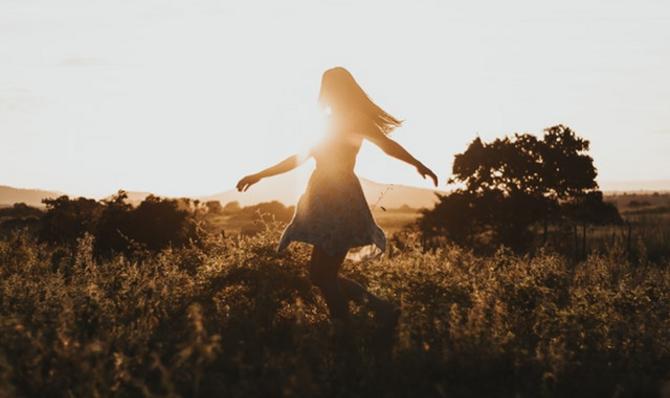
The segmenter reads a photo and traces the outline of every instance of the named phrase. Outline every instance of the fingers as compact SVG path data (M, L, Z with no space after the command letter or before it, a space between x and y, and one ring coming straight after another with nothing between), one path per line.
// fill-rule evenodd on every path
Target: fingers
M435 187L436 185L436 188L438 184L437 177L432 173L427 173L423 175L424 180L425 179L428 177L431 179Z
M239 192L245 192L256 182L249 181L245 178L239 181L236 187Z
M438 178L435 173L431 170L426 168L426 169L420 171L420 175L425 179L429 176L435 187L437 187L439 182L438 183Z
M242 178L237 184L236 187L239 192L243 192L247 190L250 185L247 181L246 178Z
M241 179L237 184L236 187L239 192L244 192L248 190L251 186L255 184L261 179L254 175L249 175L251 176L246 176Z

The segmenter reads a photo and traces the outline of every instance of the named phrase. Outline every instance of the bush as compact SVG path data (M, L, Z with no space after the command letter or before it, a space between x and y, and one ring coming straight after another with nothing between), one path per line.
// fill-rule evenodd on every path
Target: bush
M24 203L16 203L12 207L0 208L0 236L8 237L17 231L23 230L30 231L33 235L39 231L39 221L43 214L42 210L35 207L29 206Z
M90 199L80 198L72 200L65 196L52 200L45 200L47 210L40 220L40 239L47 243L74 246L78 240L88 234L94 237L94 252L98 255L112 256L116 253L130 254L138 250L147 250L151 252L157 252L168 247L183 247L191 243L199 242L201 232L189 201L174 199L165 199L150 195L135 208L126 202L127 195L121 191L110 200L98 201Z
M72 244L86 233L93 234L95 231L97 223L104 209L104 204L98 202L92 199L80 198L74 199L70 199L66 194L55 199L44 199L43 202L46 206L47 210L41 220L40 238L44 241L51 243L62 244Z

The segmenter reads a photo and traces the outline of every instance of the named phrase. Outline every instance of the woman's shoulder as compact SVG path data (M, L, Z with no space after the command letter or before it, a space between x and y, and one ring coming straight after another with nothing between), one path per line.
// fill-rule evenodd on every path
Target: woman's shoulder
M370 118L364 113L358 110L350 110L340 116L338 124L341 129L349 133L353 133L358 134L365 135L370 129L374 127L374 124Z

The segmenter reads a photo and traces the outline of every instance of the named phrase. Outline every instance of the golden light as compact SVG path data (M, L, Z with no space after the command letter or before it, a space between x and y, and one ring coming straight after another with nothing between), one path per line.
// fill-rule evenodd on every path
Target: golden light
M296 148L301 161L306 160L309 156L309 150L323 139L328 130L328 125L330 118L331 111L329 107L323 108L317 107L314 112L305 112L304 117L300 124L299 129L296 135L297 139Z

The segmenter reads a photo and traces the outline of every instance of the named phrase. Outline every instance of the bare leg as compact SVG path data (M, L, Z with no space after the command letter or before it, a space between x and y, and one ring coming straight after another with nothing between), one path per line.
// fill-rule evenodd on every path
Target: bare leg
M348 305L347 299L338 281L338 274L347 252L338 255L332 256L315 246L313 250L309 266L310 279L320 290L328 306L331 318L335 319L348 320L349 316Z
M368 303L373 311L377 313L382 312L387 312L395 308L392 304L380 298L369 292L362 286L358 283L350 279L338 275L345 257L346 253L338 255L332 256L315 246L313 250L310 262L310 278L313 284L319 287L328 306L332 318L344 319L348 318L348 299L360 304Z

